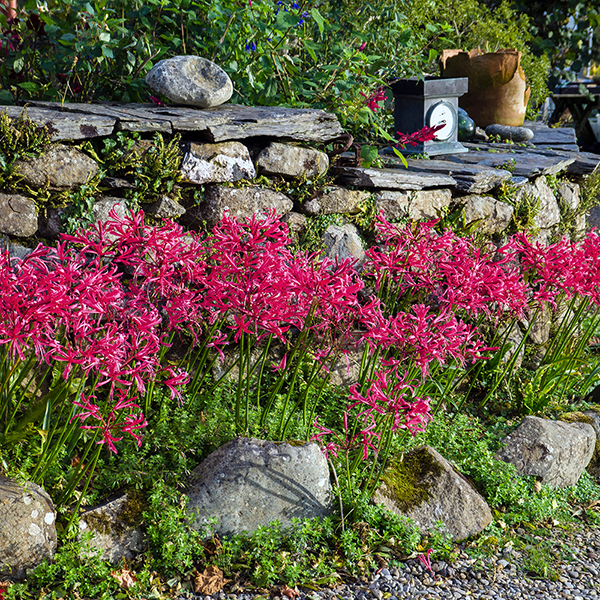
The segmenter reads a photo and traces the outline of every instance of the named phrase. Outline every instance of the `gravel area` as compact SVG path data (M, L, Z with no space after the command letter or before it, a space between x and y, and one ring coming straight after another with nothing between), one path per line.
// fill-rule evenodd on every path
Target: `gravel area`
M558 580L540 578L527 572L524 565L528 557L527 550L517 550L509 546L488 557L474 558L465 552L464 545L458 547L458 558L450 564L435 561L435 555L431 555L435 579L418 560L412 559L402 563L401 568L382 568L372 573L371 577L340 585L334 588L315 591L299 587L297 600L400 600L476 599L489 600L530 599L561 599L571 600L600 599L600 527L586 530L565 533L558 530L549 537L530 536L528 544L534 548L540 544L549 546L546 556L551 558L550 566L558 576ZM225 590L212 596L195 595L196 600L250 600L260 595L264 598L269 594L229 593ZM270 594L272 600L294 600L274 589Z

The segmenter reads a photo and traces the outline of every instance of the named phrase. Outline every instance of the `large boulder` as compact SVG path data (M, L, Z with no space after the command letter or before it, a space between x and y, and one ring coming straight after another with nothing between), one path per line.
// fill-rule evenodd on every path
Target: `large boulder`
M26 238L34 235L38 229L38 217L35 204L30 198L15 194L4 194L0 193L0 233Z
M17 579L24 579L28 569L34 568L46 558L51 559L56 549L57 541L54 506L48 494L39 486L30 482L22 484L8 478L0 477L0 576L4 577L8 576Z
M569 423L528 416L523 421L520 426L503 440L504 448L498 453L496 458L515 465L518 474L538 477L540 482L556 488L562 488L575 485L590 462L594 453L596 442L596 434L592 425L585 423Z
M174 103L205 108L217 106L222 104L230 99L233 92L232 82L226 72L216 64L202 57L187 55L182 55L161 60L150 70L146 77L146 82L153 90L165 96Z
M293 518L310 518L326 516L331 513L332 493L327 462L319 447L315 443L294 444L245 438L237 438L218 449L206 458L193 472L193 477L187 493L189 499L188 510L192 516L195 529L202 530L211 518L217 519L216 533L227 536L245 531L249 533L276 520L284 527L290 526Z
M292 200L280 192L266 188L255 186L249 186L241 188L235 188L217 185L212 185L206 189L204 201L198 208L189 209L185 216L185 220L195 219L204 220L211 228L220 221L227 212L231 217L242 218L251 218L253 214L269 213L272 209L280 216L292 210L293 206Z
M457 472L453 466L432 447L422 446L406 454L401 462L395 462L387 469L382 478L382 482L373 497L373 502L383 505L392 512L409 517L414 521L421 532L426 533L435 529L439 520L444 524L446 532L455 540L464 539L480 532L492 522L492 514L485 500L464 476Z
M206 143L202 144L192 142L185 144L182 149L184 153L181 169L183 180L191 183L198 184L225 182L234 182L243 179L252 179L257 175L247 147L239 142L232 141L215 144Z
M143 505L139 494L133 493L122 495L115 499L98 507L90 508L81 514L79 523L80 539L84 533L90 532L89 548L91 552L98 551L102 557L114 563L122 559L131 559L144 550L145 537L140 525Z
M19 160L15 162L15 168L22 177L24 183L33 188L67 189L77 187L86 183L97 174L99 167L95 160L76 148L62 145L53 145L39 156L35 158Z

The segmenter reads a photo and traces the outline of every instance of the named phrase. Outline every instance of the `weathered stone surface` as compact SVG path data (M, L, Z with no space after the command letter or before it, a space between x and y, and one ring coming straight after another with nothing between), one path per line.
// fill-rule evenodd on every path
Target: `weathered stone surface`
M504 340L510 344L500 361L504 364L511 360L523 340L523 335L516 321L513 325L502 325L498 328L498 332L500 339ZM524 345L520 347L519 352L514 364L514 368L517 369L522 365L525 351Z
M346 224L341 226L335 225L329 226L323 235L323 243L325 247L325 255L330 258L336 259L340 262L348 258L356 259L357 265L361 265L365 258L365 252L357 228L351 224Z
M0 235L0 252L7 250L11 258L21 259L21 260L33 252L33 249L14 242L10 240L7 236Z
M313 177L324 174L329 167L329 156L323 152L312 149L294 146L273 141L269 146L261 151L257 159L257 167L260 172L267 175L276 175L294 177Z
M324 189L322 193L315 199L318 203L320 208L319 212L326 214L354 214L359 212L361 204L367 202L371 195L369 192L349 189L337 186L331 186Z
M427 190L411 192L402 192L390 190L386 190L375 192L376 207L378 212L383 212L384 217L388 219L397 219L407 217L414 219L433 219L437 218L444 213L449 206L452 200L452 192L448 189L441 189L437 190Z
M534 136L530 143L541 148L552 148L561 151L578 151L577 136L574 128L570 127L552 128L540 122L525 121L523 125L534 132Z
M480 532L492 522L491 512L485 500L465 478L455 470L453 466L433 448L427 446L416 449L404 456L400 472L395 464L383 475L383 482L373 496L373 502L384 505L387 509L397 514L404 515L414 520L418 528L424 533L434 529L438 520L443 522L449 535L455 540L464 539ZM410 469L410 482L413 487L412 497L404 498L400 497L394 487L394 476L402 476L405 468Z
M162 196L159 200L144 207L146 212L158 218L175 219L185 214L186 210L183 206L173 199L167 196Z
M542 148L520 148L513 145L493 144L491 148L484 150L475 144L464 143L469 147L469 152L455 155L447 159L458 163L469 164L476 164L482 167L492 167L510 171L514 177L522 177L531 178L542 175L555 175L568 169L575 159L573 154L555 150L546 150Z
M26 110L28 118L38 124L46 127L52 141L65 140L79 140L111 135L114 131L117 119L112 116L82 112L68 112L63 109L63 103L57 102L50 107L38 107L28 106ZM16 106L1 107L11 118L18 119L25 108ZM83 107L92 105L79 105Z
M280 221L287 223L289 230L291 234L296 235L301 234L305 230L306 226L306 216L302 214L294 212L289 212L282 217Z
M92 552L97 551L103 558L115 563L122 559L131 559L144 550L145 536L140 526L141 518L141 509L136 497L125 494L115 499L98 507L87 510L80 515L79 528L81 538L82 534L90 532L89 548Z
M95 160L75 148L62 145L56 145L51 147L38 157L30 159L16 161L15 168L23 178L23 182L33 188L42 188L47 186L51 189L66 189L76 187L86 183L98 173L98 166Z
M309 518L325 516L331 512L332 495L327 462L319 447L313 443L307 443L300 446L247 438L237 438L226 444L207 457L192 473L192 480L187 493L189 500L187 508L193 518L193 526L200 531L211 517L219 520L216 530L219 535L231 535L244 531L251 532L276 520L284 527L291 525L291 518Z
M330 371L329 376L329 383L333 385L347 387L359 381L361 364L363 355L363 348L359 349L348 349L342 354L329 367Z
M434 173L451 177L455 180L455 189L462 192L476 194L484 193L489 191L511 178L511 173L503 169L456 162L448 156L449 160L429 160L407 159L408 171L415 173ZM397 168L402 168L399 164Z
M572 175L585 175L593 173L597 169L600 164L600 155L587 152L579 152L577 148L568 154L575 159L567 168L567 172ZM567 150L565 147L563 151Z
M549 340L552 321L552 316L550 307L546 305L544 310L539 311L529 331L528 338L528 342L539 345L545 344ZM523 326L528 327L529 322L525 322Z
M507 140L519 143L520 142L526 142L530 140L534 137L534 132L530 129L526 127L514 127L497 124L487 125L484 132L489 136L497 136L503 140Z
M274 210L280 216L292 210L293 201L283 194L273 190L256 186L250 186L242 188L233 188L217 185L212 185L207 188L204 201L199 207L187 211L186 219L193 218L205 220L210 227L214 226L227 212L232 216L238 218L250 218L254 214L260 214Z
M89 115L110 117L117 130L145 132L159 131L168 133L183 132L198 132L212 142L219 142L231 140L242 140L254 137L267 137L273 139L312 143L326 143L340 136L343 130L336 116L319 109L301 109L282 107L251 107L228 104L208 109L201 109L188 107L158 106L154 104L125 104L114 102L99 104L85 104L36 101L31 103L37 110L29 114L34 122L43 123L49 114L56 119L55 128L59 130L54 139L73 139L69 133L63 135L73 121Z
M25 579L27 569L33 568L42 562L43 558L52 558L56 549L57 541L54 506L48 494L39 486L30 482L22 485L8 478L0 477L0 576Z
M200 144L191 142L184 145L183 149L184 155L181 168L183 179L188 182L198 184L225 182L234 182L243 179L252 179L257 175L247 147L239 142L226 142L215 144Z
M579 207L580 201L580 187L578 183L567 181L561 181L558 185L557 192L558 200L563 202L568 209L575 210Z
M168 98L174 103L203 108L219 106L230 99L233 92L233 85L227 73L219 66L207 59L201 57L188 55L181 55L159 61L146 76L145 81L152 89Z
M38 218L35 203L29 198L16 194L12 195L0 193L0 233L4 233L10 235L24 238L32 236L37 232L38 226Z
M95 223L102 222L106 222L111 218L110 213L113 209L118 217L123 218L127 217L131 211L127 208L126 201L122 198L107 196L97 201L92 208Z
M479 221L478 229L483 232L490 234L502 232L509 226L514 210L512 206L488 196L470 195L460 199L464 204L464 212L465 224L469 224L475 221Z
M520 426L503 440L504 447L497 455L498 459L514 464L518 474L536 476L541 482L553 487L560 488L575 485L590 461L595 450L596 435L592 426L586 423L567 423L529 416L523 420Z
M518 190L516 196L516 200L519 201L524 193L534 198L539 200L539 211L534 220L534 224L541 229L547 229L560 222L560 210L556 199L552 191L546 182L545 177L537 177L533 183L527 183Z
M456 187L457 182L454 178L447 175L431 173L414 173L404 169L380 169L372 168L366 169L355 167L341 167L339 171L338 181L343 185L351 185L359 187L398 190L419 190L427 188L448 187Z

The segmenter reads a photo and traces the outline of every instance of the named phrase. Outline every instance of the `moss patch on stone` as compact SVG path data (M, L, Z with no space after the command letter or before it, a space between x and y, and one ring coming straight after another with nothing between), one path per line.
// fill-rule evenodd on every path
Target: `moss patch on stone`
M420 447L407 454L400 460L393 461L381 478L386 487L381 491L392 499L403 513L427 501L431 496L430 491L432 480L441 474L443 468L435 459L425 447Z
M81 515L83 519L91 530L103 534L121 534L127 529L139 526L146 505L144 496L142 492L138 490L132 490L127 493L125 501L116 513L112 511L100 510Z
M559 418L559 420L564 422L571 423L575 423L580 422L589 424L593 426L594 422L593 418L579 411L572 411L574 412L563 413Z

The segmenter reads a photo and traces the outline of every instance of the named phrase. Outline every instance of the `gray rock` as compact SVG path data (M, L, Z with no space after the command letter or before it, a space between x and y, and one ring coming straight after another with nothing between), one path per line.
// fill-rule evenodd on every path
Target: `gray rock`
M373 496L373 503L382 504L389 510L397 514L404 515L414 520L418 528L424 533L434 529L438 521L442 521L448 534L455 540L464 539L480 532L492 522L491 511L484 499L464 477L443 457L434 448L423 446L412 451L404 456L402 463L392 465L384 475L382 483ZM395 477L410 478L412 489L409 497L400 497L393 483Z
M258 214L275 210L277 214L282 215L290 211L293 207L293 201L283 194L273 190L256 186L250 186L242 188L234 188L217 185L212 185L206 189L204 202L198 207L187 211L186 219L194 218L204 220L212 228L223 216L227 212L232 216L238 218L250 218L254 214Z
M22 260L31 253L33 249L11 241L7 236L0 235L0 251L7 250L11 258L18 259Z
M460 199L464 204L464 212L465 224L469 224L475 221L479 221L478 229L483 232L490 234L502 232L509 226L514 210L514 208L508 204L487 196L470 195Z
M321 212L325 214L354 214L360 211L360 205L368 201L371 195L369 192L353 190L337 186L331 186L324 189L322 194L318 197L318 201L321 208Z
M552 316L550 307L546 305L543 310L539 311L532 325L528 335L528 342L539 345L545 344L549 340L552 321ZM524 323L525 327L529 326L528 322Z
M586 423L568 423L529 416L523 420L520 426L503 440L504 447L497 455L498 459L514 464L518 474L536 476L543 483L559 488L575 485L591 460L595 449L596 435L592 426Z
M327 462L319 447L312 442L300 445L245 438L237 438L226 444L207 457L192 473L193 477L187 493L189 500L187 508L193 518L193 526L198 530L202 530L210 518L217 518L216 533L227 536L245 531L251 532L276 520L284 527L290 526L292 518L309 518L326 516L331 513L332 493Z
M159 61L146 76L146 82L152 89L168 98L174 103L205 108L214 107L222 104L230 99L233 92L232 82L226 72L216 64L204 58L196 56L182 55Z
M506 351L501 359L501 363L504 364L511 360L523 340L523 335L517 322L510 325L501 325L498 329L498 334L503 342L507 342L511 344ZM519 350L519 354L515 360L514 369L520 368L523 362L525 351L525 346L523 345Z
M557 195L560 204L561 200L567 208L574 211L579 207L580 201L580 187L578 183L567 181L562 181L558 184Z
M131 496L125 494L100 506L89 509L81 514L79 524L79 540L84 533L90 532L89 549L91 553L98 551L103 558L115 563L122 559L130 560L143 551L145 544L145 536L140 526L142 509L139 499L135 494Z
M165 195L155 202L145 206L145 212L159 218L172 219L176 219L186 213L186 209L181 204L169 197Z
M346 224L341 226L335 225L329 226L323 235L323 241L325 249L325 255L330 258L335 260L342 261L348 258L354 258L359 266L364 262L365 256L365 252L357 228L351 224Z
M281 217L281 221L288 224L289 231L291 235L299 235L305 230L306 226L306 216L302 214L294 212L290 212Z
M39 486L30 482L20 484L10 478L0 477L0 576L9 576L16 579L25 579L27 570L35 567L46 558L51 559L56 549L57 541L54 506L48 494Z
M496 124L492 124L485 128L485 133L489 136L498 136L503 140L509 140L515 142L524 142L528 141L534 137L534 133L531 129L524 127L514 127Z
M29 198L17 194L12 195L0 193L0 233L4 233L13 236L26 238L32 236L37 232L38 226L38 218L35 203Z
M419 190L427 188L455 187L457 183L455 179L449 175L423 172L417 173L410 172L405 169L383 169L371 168L367 169L354 167L339 167L339 182L344 185L353 185L359 187L398 190Z
M348 349L333 362L329 367L329 381L332 385L349 387L351 385L359 381L362 357L363 357L363 349Z
M124 199L116 197L106 196L97 201L93 206L92 210L95 222L107 222L110 218L110 212L114 209L118 217L123 218L127 217L130 213L130 211Z
M247 147L241 143L233 141L214 144L187 143L183 147L184 156L181 167L182 176L185 181L196 184L227 182L234 182L243 179L252 179L257 175Z
M313 177L324 174L329 167L329 156L323 152L312 149L299 147L276 142L272 142L269 146L262 150L257 159L257 167L260 172L267 175L276 175L294 177Z
M535 226L541 229L547 229L559 223L561 217L558 203L544 176L540 176L535 179L533 183L528 183L519 188L516 194L516 200L521 201L523 194L527 194L533 198L539 200L539 211L537 215L534 219Z
M98 166L96 161L81 151L69 146L57 145L51 147L38 157L30 159L16 161L14 166L23 178L23 182L29 186L37 189L47 187L51 189L67 189L77 187L86 183L98 173Z
M433 219L437 218L446 211L452 200L452 192L448 189L417 191L411 192L387 190L379 191L375 193L376 204L378 212L383 212L384 217L388 219L396 219L408 217L411 219Z

